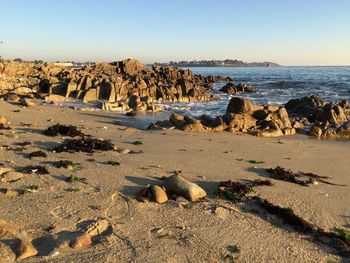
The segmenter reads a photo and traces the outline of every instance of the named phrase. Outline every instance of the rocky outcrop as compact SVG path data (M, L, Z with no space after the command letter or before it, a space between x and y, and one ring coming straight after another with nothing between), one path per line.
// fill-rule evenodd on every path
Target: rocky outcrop
M236 84L229 82L231 83L228 83L219 90L220 91L229 94L249 93L251 93L253 92L252 87L251 85L245 84L240 83L236 85Z
M129 59L118 62L107 63L103 62L90 65L78 70L67 68L57 66L53 64L44 63L38 64L31 63L6 61L0 62L0 89L2 89L2 96L5 98L13 94L30 97L41 97L50 100L64 100L68 98L80 99L87 102L94 101L104 101L111 104L100 104L103 109L124 109L125 101L129 109L146 110L159 110L153 103L158 102L192 102L207 101L215 98L206 91L211 88L213 83L219 81L230 81L232 79L218 76L211 76L205 77L193 74L190 70L186 70L173 67L165 67L157 66L149 68L135 59Z
M330 102L328 103L319 98L315 96L311 96L298 99L294 99L289 101L285 106L288 111L288 113L296 117L296 119L305 118L308 120L310 128L308 131L309 135L319 138L332 138L349 139L348 128L348 120L350 116L350 109L348 101L334 102Z
M210 131L214 132L223 131L249 133L253 135L265 137L276 137L284 135L291 135L296 133L296 128L302 127L301 123L295 121L291 122L289 118L288 113L284 107L280 107L268 105L257 105L250 101L243 98L233 97L229 103L226 114L214 118L207 115L203 115L196 119L188 116L179 115L174 113L170 116L169 120L153 123L148 127L151 129L164 129L175 128L184 131L200 132L205 131Z

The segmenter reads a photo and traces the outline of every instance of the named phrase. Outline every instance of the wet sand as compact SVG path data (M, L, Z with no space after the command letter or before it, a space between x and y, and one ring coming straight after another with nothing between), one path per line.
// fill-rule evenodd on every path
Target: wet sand
M335 227L350 228L350 177L349 166L350 148L348 142L314 140L302 135L277 138L259 138L248 135L234 135L226 132L214 133L188 133L176 130L162 131L142 131L115 124L115 121L124 121L126 117L104 112L90 112L52 106L38 106L31 108L23 108L0 101L0 115L7 118L14 130L1 130L0 145L11 145L17 142L32 141L32 146L22 152L0 149L1 162L5 166L20 167L65 159L80 163L82 168L74 172L49 166L50 175L30 175L13 183L0 183L1 188L23 189L30 184L39 185L39 192L0 199L1 218L18 226L29 234L40 254L23 262L224 262L228 246L237 245L241 251L233 256L239 262L347 262L345 258L341 258L329 247L313 242L311 237L298 233L274 216L238 208L233 203L216 197L218 182L228 180L264 179L266 175L262 168L280 166L297 171L311 172L323 176L329 176L332 183L345 184L346 187L321 184L304 187L286 182L273 180L275 186L258 186L255 192L274 204L292 208L296 214L318 227L331 231ZM157 178L172 175L175 170L181 170L184 177L202 186L208 192L208 199L183 207L173 200L163 204L137 202L134 198L139 189L150 184L161 183ZM122 155L113 151L88 153L54 153L49 150L62 141L61 137L49 137L42 134L43 130L56 122L80 126L84 133L111 140L116 146L137 151L142 149L143 153ZM57 240L68 239L83 223L103 217L109 221L112 229L101 242L80 250L75 250L64 245L58 246ZM38 150L48 151L48 158L27 159L27 153ZM85 182L68 183L63 179L73 173L82 178L86 178ZM106 165L109 160L120 161L120 166ZM246 160L262 160L264 164L251 164ZM143 145L137 146L130 143L136 140L142 141ZM78 188L79 192L67 192L72 188ZM32 125L26 128L23 123Z

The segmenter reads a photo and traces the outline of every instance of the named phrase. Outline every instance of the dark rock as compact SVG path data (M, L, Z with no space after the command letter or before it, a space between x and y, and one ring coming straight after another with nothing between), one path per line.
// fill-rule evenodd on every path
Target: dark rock
M226 85L222 87L219 91L230 94L247 93L252 93L252 86L247 84L242 84L240 83L236 85L237 84L231 83L227 83Z

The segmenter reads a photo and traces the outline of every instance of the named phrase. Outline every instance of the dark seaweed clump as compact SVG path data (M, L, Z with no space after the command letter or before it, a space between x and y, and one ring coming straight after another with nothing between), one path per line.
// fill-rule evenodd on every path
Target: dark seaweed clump
M29 154L29 157L30 159L34 157L42 157L46 158L47 157L47 153L44 152L39 150L40 151L36 151Z
M56 124L47 128L44 132L45 135L50 136L59 136L57 135L73 137L80 136L84 136L84 135L76 126L72 125L62 125L58 123L59 124Z
M21 172L29 174L35 173L36 174L49 174L49 172L45 166L38 166L40 165L36 166L28 165L29 166L22 167L20 170Z
M290 182L296 184L303 186L307 186L316 182L321 182L327 184L338 186L345 186L347 185L336 184L326 181L323 179L328 179L330 178L326 176L322 176L312 173L306 173L304 172L294 173L290 170L288 170L279 166L275 167L277 168L269 168L265 170L270 174L271 178L278 180Z
M271 178L278 180L290 182L296 184L303 186L308 186L311 182L301 180L297 179L298 175L293 173L291 170L288 170L284 168L278 166L275 168L269 168L265 170L270 174Z
M64 169L70 168L74 168L72 169L79 167L80 165L81 164L77 163L67 160L61 160L59 161L58 161L54 163L53 162L53 166L57 167L58 168L66 168Z
M253 187L251 183L247 183L237 182L229 180L229 181L220 182L218 193L219 195L223 195L226 198L232 201L239 201L249 193L253 191Z
M230 180L230 181L221 182L218 191L220 195L222 195L227 199L235 202L244 200L246 202L251 202L263 209L268 213L276 216L282 220L286 224L290 225L296 231L300 233L313 236L317 242L331 247L335 249L340 256L350 257L350 246L348 238L343 232L336 231L334 232L328 232L313 225L297 215L295 213L291 208L286 208L275 205L263 198L256 196L252 196L248 197L247 194L253 191L255 186L262 185L269 185L268 180L256 180L248 182L235 182Z
M276 216L283 220L284 223L292 226L295 231L305 234L310 234L314 236L316 240L337 250L340 255L348 257L350 256L350 243L341 235L337 232L328 232L322 229L318 228L304 219L295 214L291 208L286 208L275 205L266 200L259 197L253 197L254 202L262 208L267 212Z
M54 149L55 152L77 152L81 151L83 152L92 153L96 150L107 151L116 149L115 148L115 147L113 143L112 143L108 140L104 140L88 137L81 137L83 138L71 139L67 139L59 146Z

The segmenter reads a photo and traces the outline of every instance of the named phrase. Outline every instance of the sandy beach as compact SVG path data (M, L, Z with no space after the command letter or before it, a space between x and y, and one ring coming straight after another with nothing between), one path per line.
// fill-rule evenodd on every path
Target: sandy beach
M253 193L280 207L292 208L295 214L316 226L327 231L333 231L335 227L350 228L350 201L348 160L350 153L349 142L311 139L302 135L274 138L261 138L248 135L209 132L195 133L174 130L158 131L140 130L123 126L123 117L114 113L82 111L54 106L38 106L27 108L0 101L1 116L7 118L12 129L1 130L0 141L2 147L0 151L2 167L19 168L28 165L46 165L50 173L45 175L31 174L15 182L0 182L1 188L12 189L19 194L15 196L0 196L1 218L27 233L38 253L22 262L223 262L229 260L240 262L348 262L346 257L342 257L331 247L315 241L313 237L296 231L275 216L250 206L218 198L216 193L219 182L228 180L241 181L269 177L264 168L280 166L295 171L311 172L323 176L330 176L329 182L348 186L339 186L320 183L307 187L271 179L274 186L257 186ZM184 205L172 200L162 204L151 202L142 203L135 200L135 196L141 188L151 184L162 184L161 177L173 175L177 170L185 178L200 185L209 195L204 199ZM77 125L84 133L99 138L108 139L118 147L142 152L135 154L122 154L112 151L90 153L55 153L51 150L62 141L62 137L48 137L43 134L43 130L56 123ZM106 219L110 228L93 244L81 249L72 249L68 243L82 226L99 219ZM53 161L70 160L80 164L79 170L71 171L51 166ZM28 158L29 152L43 150L49 155L45 158ZM15 151L16 143L27 141L33 143L22 150ZM85 181L69 183L65 179L72 173ZM37 192L22 191L31 184L39 187ZM239 247L239 252L228 255L231 246ZM107 161L117 161L121 165L111 166ZM252 164L248 160L261 160L262 164ZM143 145L133 145L133 141L142 141Z

